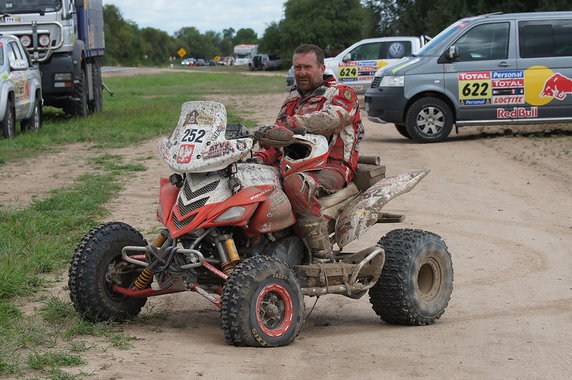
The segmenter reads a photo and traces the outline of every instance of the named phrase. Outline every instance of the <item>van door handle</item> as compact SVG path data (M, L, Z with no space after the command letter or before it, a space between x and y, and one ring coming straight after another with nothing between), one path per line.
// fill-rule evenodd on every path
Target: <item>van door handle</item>
M503 61L499 63L498 66L501 67L510 67L511 65L511 64L505 61Z

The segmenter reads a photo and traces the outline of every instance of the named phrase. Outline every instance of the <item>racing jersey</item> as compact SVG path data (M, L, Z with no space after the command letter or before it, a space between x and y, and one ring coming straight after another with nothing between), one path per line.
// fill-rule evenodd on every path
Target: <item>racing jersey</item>
M277 117L276 124L285 126L290 129L299 128L304 128L307 133L324 135L328 138L329 146L329 155L327 165L333 167L342 172L348 184L352 179L357 166L359 143L363 137L364 130L360 114L358 98L353 90L344 84L336 82L334 76L326 75L323 83L306 94L302 94L297 87L293 86ZM270 164L278 160L282 154L275 148L270 148L265 151L261 151L256 154L266 163Z

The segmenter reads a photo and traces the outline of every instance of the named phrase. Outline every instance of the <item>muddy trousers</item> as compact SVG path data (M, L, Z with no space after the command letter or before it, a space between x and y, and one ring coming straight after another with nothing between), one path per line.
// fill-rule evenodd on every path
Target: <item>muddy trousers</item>
M329 261L333 258L332 249L332 245L329 237L328 226L328 221L321 215L321 206L317 197L321 195L327 195L343 188L346 184L344 175L336 169L328 167L319 171L298 173L293 174L285 178L283 184L284 190L290 201L292 208L297 220L296 227L300 233L304 235L312 253L314 263L320 263Z

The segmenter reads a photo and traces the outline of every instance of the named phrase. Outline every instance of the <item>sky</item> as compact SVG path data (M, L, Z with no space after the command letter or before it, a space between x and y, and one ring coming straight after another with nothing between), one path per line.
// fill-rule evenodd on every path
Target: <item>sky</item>
M236 31L242 28L252 28L257 34L260 39L263 35L265 30L272 21L279 22L283 17L283 6L284 0L143 0L103 0L104 5L111 4L116 6L125 20L133 21L139 28L152 27L166 32L171 35L183 27L195 27L202 33L210 30L222 33L223 29L232 27Z

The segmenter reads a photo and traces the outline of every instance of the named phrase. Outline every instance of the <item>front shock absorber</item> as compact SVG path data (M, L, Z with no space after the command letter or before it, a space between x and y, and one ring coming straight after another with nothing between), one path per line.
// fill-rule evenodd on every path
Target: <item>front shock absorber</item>
M134 284L137 289L142 290L148 287L152 283L153 279L153 274L148 268L144 268L143 272L141 273L135 281ZM166 233L162 232L157 236L152 245L156 247L160 247L164 244L167 239Z
M224 273L230 275L235 266L240 262L240 258L234 241L230 235L223 235L221 240L222 244L219 249L219 251L221 255L222 262L221 266ZM223 252L220 252L222 250Z

